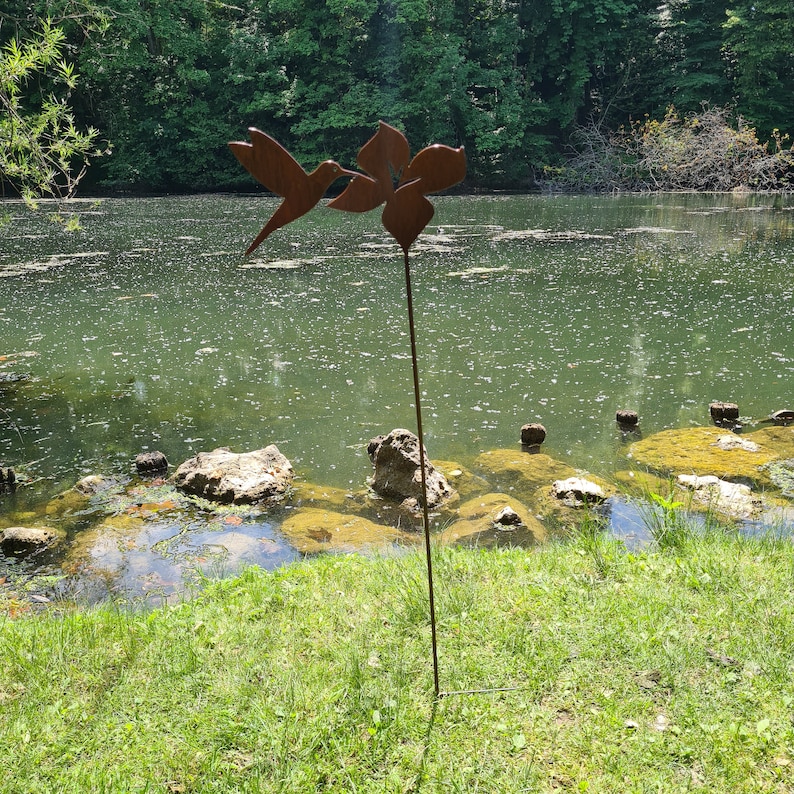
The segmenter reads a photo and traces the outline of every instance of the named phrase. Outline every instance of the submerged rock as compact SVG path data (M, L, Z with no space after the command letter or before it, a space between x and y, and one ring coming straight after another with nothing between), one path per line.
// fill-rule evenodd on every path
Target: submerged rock
M377 524L363 517L314 508L303 508L291 512L281 526L281 531L296 550L305 553L359 551L367 549L388 547L400 538L409 539L408 535L391 526Z
M742 437L751 441L758 447L754 451L744 445L728 449L718 446L719 440L725 436L725 432L717 428L694 428L666 430L636 442L630 447L630 455L636 462L662 473L678 474L715 475L724 479L747 479L760 485L771 485L769 475L761 468L778 456L762 434L786 428L772 428Z
M169 481L181 490L218 502L241 504L272 500L284 494L292 483L294 472L291 464L275 445L270 445L266 448L246 453L233 453L227 448L219 448L209 452L202 452L181 464Z
M410 431L403 429L394 429L388 434L371 439L367 450L375 469L371 484L374 491L383 496L401 501L414 498L420 504L422 497L420 459L418 437ZM450 499L455 493L444 476L430 461L425 449L424 458L428 507L435 507Z
M434 465L444 476L462 500L471 496L493 490L487 480L475 474L470 470L456 461L435 460Z
M691 475L679 475L677 479L678 483L690 489L699 501L716 510L737 518L749 518L760 514L763 507L762 499L755 495L747 485L728 482L712 475L703 476Z
M359 499L352 491L335 487L305 482L299 482L294 484L290 500L291 504L298 507L310 507L328 509L343 512L348 512L363 505L365 495L361 494Z
M448 526L440 535L440 543L445 544L482 545L524 545L542 542L546 537L545 529L539 520L531 513L527 507L514 498L500 493L491 493L469 500L461 505L459 511L459 519Z
M781 458L794 458L794 427L776 426L771 426L743 435L743 437L756 443L762 447L776 454Z
M519 450L497 449L480 454L476 459L476 465L485 471L487 478L495 481L503 488L513 488L520 494L530 494L544 485L548 485L555 480L575 476L576 472L573 468L542 453L530 454Z
M106 490L113 486L114 483L101 475L88 475L77 482L74 487L75 491L84 496L91 496Z

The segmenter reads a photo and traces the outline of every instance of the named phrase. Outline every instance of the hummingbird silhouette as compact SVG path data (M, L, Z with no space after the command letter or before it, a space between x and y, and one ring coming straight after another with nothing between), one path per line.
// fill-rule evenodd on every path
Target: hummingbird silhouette
M357 172L345 169L333 160L323 161L312 173L307 173L285 148L270 136L253 126L249 131L251 142L235 141L228 144L237 159L253 177L270 191L285 199L245 252L250 255L271 233L307 213L317 204L331 184L338 178L345 176L360 176Z

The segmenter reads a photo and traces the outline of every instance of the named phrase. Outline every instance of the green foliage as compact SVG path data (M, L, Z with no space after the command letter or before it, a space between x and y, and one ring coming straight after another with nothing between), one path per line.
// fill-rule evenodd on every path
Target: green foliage
M52 196L60 199L72 197L92 158L102 156L106 151L98 141L99 132L93 128L79 129L70 105L70 97L77 84L75 67L64 58L65 33L46 18L28 39L11 38L0 51L0 106L4 110L0 119L0 183L11 185L31 206L41 196Z
M415 553L383 560L331 555L270 573L255 569L211 587L188 602L150 612L112 607L32 614L10 605L0 624L3 646L0 688L4 724L0 744L5 763L0 792L212 792L598 791L788 791L793 752L791 651L794 640L794 605L790 596L794 573L789 541L716 539L669 552L631 554L611 549L606 568L579 542L500 552L437 550L435 571L443 689L513 687L510 691L433 698L423 557Z
M469 185L527 186L544 166L554 163L574 132L592 122L605 136L641 117L661 118L672 102L682 114L699 112L703 101L716 108L735 102L735 110L772 146L794 130L791 97L794 88L794 11L789 0L670 0L586 0L526 3L518 0L242 0L233 4L186 0L123 0L98 7L88 0L8 0L9 11L0 32L0 44L40 37L41 22L50 16L61 35L61 54L32 80L20 85L17 97L31 125L48 123L42 102L60 115L60 138L79 148L87 142L72 135L64 113L72 113L75 130L97 129L114 144L114 153L91 178L113 185L146 189L200 190L251 185L225 147L227 140L244 138L247 126L258 126L281 141L307 168L330 156L352 166L357 151L381 119L408 132L416 148L435 141L467 147ZM76 64L82 82L69 88L73 75L59 71L59 62ZM55 104L39 86L39 78L62 89Z

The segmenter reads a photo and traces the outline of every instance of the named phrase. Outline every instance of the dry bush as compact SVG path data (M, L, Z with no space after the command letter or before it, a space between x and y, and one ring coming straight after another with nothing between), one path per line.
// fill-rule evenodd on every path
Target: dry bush
M547 175L555 188L587 190L727 191L737 189L770 190L787 190L794 165L794 147L785 148L786 138L776 131L770 143L759 143L755 130L739 115L732 124L730 109L704 107L702 112L681 117L671 106L663 119L635 122L613 134L604 134L598 125L592 124L578 129L572 139L572 154L562 169Z

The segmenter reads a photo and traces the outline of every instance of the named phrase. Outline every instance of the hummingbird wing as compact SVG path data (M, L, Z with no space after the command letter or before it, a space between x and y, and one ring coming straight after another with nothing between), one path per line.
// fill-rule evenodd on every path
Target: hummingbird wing
M253 177L273 193L285 198L308 179L306 172L285 148L269 135L255 128L249 128L251 143L236 141L228 144L239 161Z

